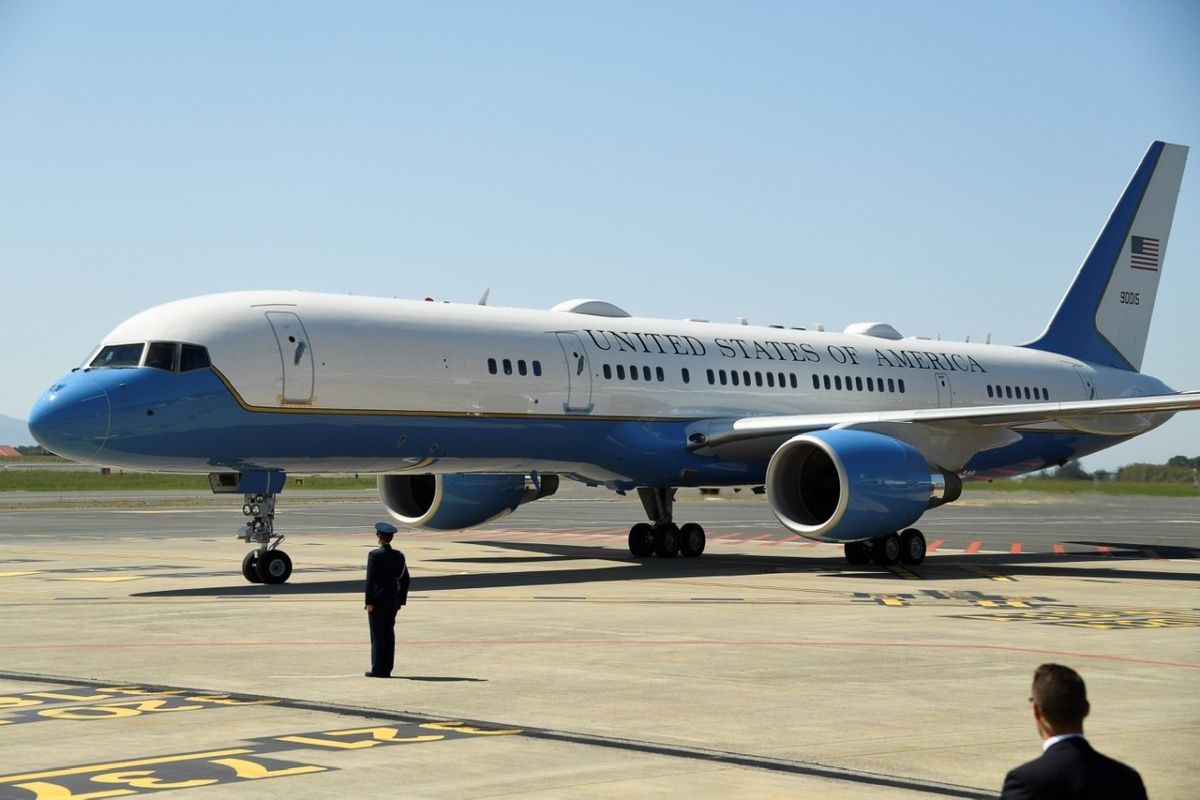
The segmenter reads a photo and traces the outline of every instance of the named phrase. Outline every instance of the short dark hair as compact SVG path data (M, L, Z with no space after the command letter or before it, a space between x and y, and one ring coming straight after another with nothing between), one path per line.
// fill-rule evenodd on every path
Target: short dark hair
M1032 700L1039 708L1043 717L1056 726L1081 724L1089 709L1085 683L1079 674L1069 667L1053 663L1041 664L1035 671L1032 686Z

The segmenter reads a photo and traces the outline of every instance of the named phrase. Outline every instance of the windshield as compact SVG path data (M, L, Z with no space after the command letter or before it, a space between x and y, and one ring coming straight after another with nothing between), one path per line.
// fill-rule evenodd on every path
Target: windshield
M121 344L104 346L88 365L91 369L106 368L135 367L139 365L144 347L144 342L134 344Z

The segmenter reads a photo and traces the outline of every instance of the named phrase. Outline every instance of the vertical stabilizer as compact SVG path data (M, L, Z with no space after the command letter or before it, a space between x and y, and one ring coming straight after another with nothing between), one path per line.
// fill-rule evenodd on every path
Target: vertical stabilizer
M1156 141L1149 149L1099 235L1045 331L1026 347L1067 355L1088 362L1135 371L1140 371L1188 148Z

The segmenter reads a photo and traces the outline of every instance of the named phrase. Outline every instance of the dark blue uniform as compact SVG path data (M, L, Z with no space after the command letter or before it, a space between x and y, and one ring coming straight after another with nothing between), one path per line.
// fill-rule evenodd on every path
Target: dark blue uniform
M1147 796L1141 777L1135 770L1096 751L1082 737L1072 737L1056 743L1047 749L1042 756L1009 772L1005 779L1001 796L1002 800L1071 800L1075 798L1082 800L1144 800Z
M373 608L368 614L371 638L371 675L378 677L390 676L394 663L395 640L394 625L398 610L406 604L410 579L406 567L405 556L386 543L370 552L367 560L365 603Z

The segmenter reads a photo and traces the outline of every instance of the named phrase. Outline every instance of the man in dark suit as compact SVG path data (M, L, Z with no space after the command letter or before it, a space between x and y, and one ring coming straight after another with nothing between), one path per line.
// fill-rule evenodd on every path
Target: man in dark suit
M394 625L398 610L406 604L410 580L404 554L392 548L390 543L397 529L388 523L377 523L375 527L379 547L371 551L367 559L366 576L365 608L368 613L371 639L371 670L364 674L368 677L386 678L390 676L394 662L395 638Z
M1083 680L1073 669L1057 664L1043 664L1035 670L1030 700L1038 731L1044 741L1042 756L1010 771L1005 778L1001 799L1006 800L1086 798L1090 800L1144 800L1147 795L1141 777L1134 769L1093 749L1083 736L1083 721L1090 709Z

